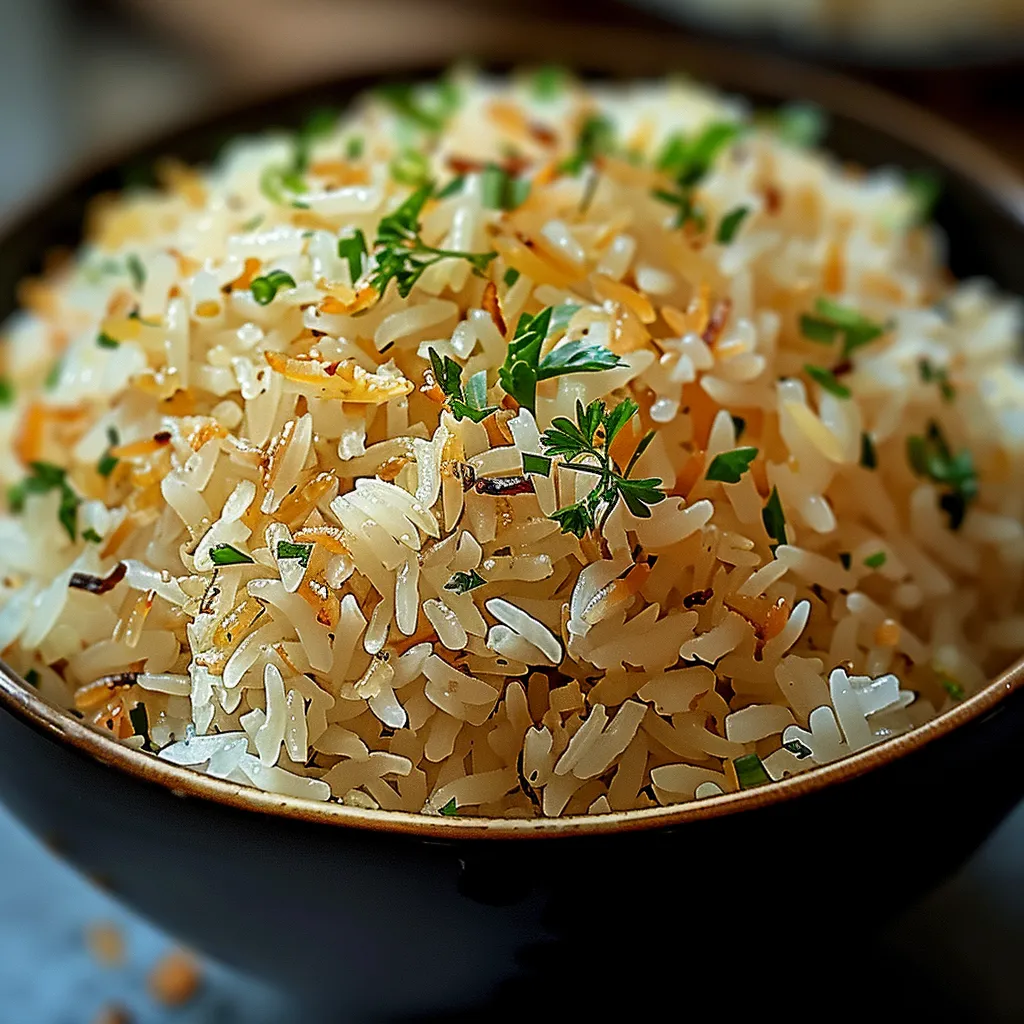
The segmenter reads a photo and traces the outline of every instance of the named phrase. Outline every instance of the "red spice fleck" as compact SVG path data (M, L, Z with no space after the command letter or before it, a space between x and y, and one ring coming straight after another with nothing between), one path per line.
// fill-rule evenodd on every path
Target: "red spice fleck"
M477 479L474 486L477 493L495 496L513 496L517 495L535 493L534 481L529 477L523 476L509 476L507 477L494 477Z
M507 328L500 306L496 286L493 281L489 281L486 286L483 295L481 304L483 309L488 312L500 335L505 336Z
M713 347L723 332L732 307L732 302L730 298L724 297L715 304L701 337L705 344Z
M764 198L766 207L766 211L770 214L777 214L781 208L783 199L781 191L775 185L768 185L764 190Z
M707 589L696 591L683 598L683 606L689 610L696 606L704 606L711 600L714 595L713 589L707 587Z

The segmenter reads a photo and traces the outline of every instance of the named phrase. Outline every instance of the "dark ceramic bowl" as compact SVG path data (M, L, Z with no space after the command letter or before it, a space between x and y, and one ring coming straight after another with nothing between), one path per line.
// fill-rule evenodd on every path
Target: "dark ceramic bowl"
M489 1019L515 1006L543 1019L557 1007L577 1011L629 991L635 1004L689 979L688 1001L715 990L717 1004L762 1006L766 984L786 1006L779 978L764 967L795 956L786 984L807 995L815 978L827 993L835 943L850 944L960 864L1022 794L1018 747L1024 731L1024 667L1017 665L956 709L911 732L842 761L771 786L674 807L563 820L492 821L367 811L274 796L191 772L123 746L48 703L9 670L0 671L0 796L33 831L144 914L198 949L264 977L322 995L342 1007L345 1020L423 1013L489 1004ZM767 103L789 98L813 99L834 115L828 144L845 159L939 169L947 185L937 214L949 234L954 272L990 276L1006 289L1024 293L1024 185L988 151L920 110L850 81L732 51L632 35L563 45L563 58L599 76L686 72ZM121 184L122 161L58 187L1 231L0 316L14 309L15 284L55 245L75 243L87 199ZM342 102L373 81L345 79L221 114L134 150L136 167L166 153L201 162L229 135L295 121L313 105ZM505 62L532 56L503 52Z

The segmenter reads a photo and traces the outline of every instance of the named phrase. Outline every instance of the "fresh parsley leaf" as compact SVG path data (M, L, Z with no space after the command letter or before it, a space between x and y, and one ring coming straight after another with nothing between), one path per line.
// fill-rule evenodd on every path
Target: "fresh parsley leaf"
M774 114L770 121L776 135L784 142L797 148L809 149L819 145L827 133L829 127L827 114L817 105L805 102L793 102L780 107Z
M706 126L696 137L688 138L679 132L670 136L656 162L657 169L673 176L680 187L686 189L697 185L707 174L720 153L740 135L741 128L740 124L729 122L714 122Z
M538 381L576 372L596 372L614 368L623 364L619 356L608 349L581 339L563 343L552 350L541 360L537 370Z
M733 763L740 789L748 789L769 783L771 780L760 758L755 754L747 754L735 759Z
M106 333L101 331L97 336L96 341L97 346L104 348L115 349L119 347L120 343L115 339Z
M133 253L128 256L126 260L126 266L132 280L133 287L137 291L141 291L144 286L146 279L146 271L139 257Z
M874 443L869 433L863 432L861 436L861 446L860 465L868 469L873 469L877 468L877 454Z
M772 546L773 553L777 545L787 543L786 522L784 513L778 493L777 487L773 487L767 503L762 511L762 522L769 537L775 542Z
M832 345L839 335L840 329L837 325L808 314L803 314L800 318L800 326L801 334L808 340L819 344Z
M15 397L15 391L14 386L10 378L4 376L0 376L0 407L4 408L9 407L14 403Z
M570 77L566 69L556 65L547 65L535 71L531 79L531 92L534 99L543 103L550 102L558 98L563 92Z
M444 589L460 594L464 594L472 590L484 585L488 582L474 570L467 572L458 572L454 573L450 580L444 585Z
M825 390L837 397L843 399L849 399L852 395L851 390L840 382L830 370L811 364L805 364L804 369L807 374Z
M723 217L719 225L716 237L716 241L720 244L726 245L732 242L749 213L749 208L745 206L739 206L728 213Z
M956 390L949 380L947 367L936 367L926 358L921 358L919 362L919 371L921 380L926 383L938 383L943 401L954 402L956 395Z
M362 231L357 229L353 234L338 239L338 256L347 262L350 274L350 280L353 285L363 274L364 260L367 255L367 246L365 237Z
M312 148L315 142L331 134L338 122L339 116L337 109L326 107L322 107L312 111L308 116L296 134L296 145L294 159L294 171L299 174L305 173L309 165Z
M490 164L481 173L481 189L484 208L495 210L512 210L518 208L528 197L530 190L530 183L528 179L510 176L505 170L494 164Z
M389 164L389 171L392 178L398 183L413 187L419 187L430 181L429 165L425 156L415 149L407 148L394 157Z
M304 567L308 566L311 553L314 545L310 543L296 543L285 541L278 541L276 552L278 559L289 559L294 558L299 560L300 564Z
M210 560L215 565L245 565L253 560L247 554L230 544L216 544L210 550Z
M720 454L716 456L706 470L705 478L710 481L719 481L732 484L738 483L743 475L749 468L759 451L757 447L741 447Z
M934 208L942 193L942 180L939 175L931 171L918 171L908 173L905 178L905 187L910 195L913 205L914 211L911 223L915 225L927 223L933 215Z
M99 458L96 469L99 474L104 477L109 477L117 465L119 460L111 454L109 450Z
M505 273L503 278L503 282L506 288L511 288L520 277L520 272L514 268L508 268Z
M293 277L285 271L277 269L265 275L254 278L250 285L250 290L255 301L261 305L267 305L272 302L279 290L283 288L296 288L296 283Z
M609 411L599 399L584 407L577 401L574 422L566 417L556 417L541 436L541 445L547 458L561 458L560 466L597 477L594 487L584 499L556 511L550 518L559 523L563 532L582 538L590 529L600 532L616 505L622 501L633 515L640 518L651 517L650 507L665 499L662 481L656 478L636 479L628 476L653 437L653 432L642 440L623 473L611 458L610 447L615 437L638 411L636 403L629 398Z
M534 474L546 477L550 476L552 461L551 457L527 453L522 453L522 465L524 475Z
M886 327L868 319L856 311L827 298L823 297L816 300L815 307L816 316L805 314L800 319L801 332L809 340L823 344L832 344L839 337L843 338L842 358L847 358L857 349L881 337L886 332Z
M77 511L81 501L67 482L65 469L50 463L38 461L30 463L30 474L8 490L8 501L11 511L17 515L23 511L27 496L31 494L43 494L53 490L60 491L60 503L58 509L58 519L71 539L76 540Z
M937 422L931 420L925 435L910 435L907 440L907 456L912 469L917 474L945 487L939 501L940 506L947 515L950 529L956 532L962 524L968 505L978 497L979 486L977 474L971 452L965 449L954 455Z
M82 532L82 540L93 543L101 543L103 539L98 532L91 527L89 527Z
M864 559L863 564L867 567L873 569L877 569L883 566L887 559L886 551L878 551Z
M457 421L466 418L478 423L496 411L497 406L486 406L486 371L481 371L471 377L464 390L461 378L462 370L458 363L447 355L441 358L433 347L428 349L434 380L446 397L450 410Z
M458 816L458 809L455 797L453 797L440 809L439 813L443 816Z
M615 129L611 121L603 114L592 114L584 120L578 134L573 154L561 164L560 169L565 173L576 175L601 156L608 154L613 150L615 142Z

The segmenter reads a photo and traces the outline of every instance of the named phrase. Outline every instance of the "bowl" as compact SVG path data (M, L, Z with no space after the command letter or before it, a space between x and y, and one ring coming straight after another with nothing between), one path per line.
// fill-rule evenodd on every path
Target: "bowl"
M689 969L698 971L703 992L728 983L739 963L749 985L727 991L732 1010L769 983L778 989L777 956L798 951L802 998L834 968L835 945L867 934L962 863L1022 794L1017 748L1024 733L1024 663L1018 663L975 695L922 727L840 761L770 786L676 806L557 820L439 818L303 802L216 780L128 748L46 701L11 670L0 670L0 796L19 818L72 863L182 940L227 963L326 1000L348 1019L400 1017L468 1006L523 1006L580 1010L588 997L600 1010L616 992L630 991L636 1003ZM988 275L1009 291L1024 292L1024 184L985 148L921 110L847 79L727 48L687 45L667 36L587 37L562 55L585 73L606 76L684 72L767 104L797 97L818 103L833 115L828 145L842 156L870 165L889 163L940 170L946 185L937 215L948 233L954 273ZM144 167L161 154L201 162L232 134L293 122L323 101L341 103L382 76L339 78L212 115L56 187L1 229L0 316L12 312L17 282L54 246L74 244L88 198L121 185L124 166ZM487 64L499 70L530 52L499 52ZM402 77L436 75L436 67L406 69Z

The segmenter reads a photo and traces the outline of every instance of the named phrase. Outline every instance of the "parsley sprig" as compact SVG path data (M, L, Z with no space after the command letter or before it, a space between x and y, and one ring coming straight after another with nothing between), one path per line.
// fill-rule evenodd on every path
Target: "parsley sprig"
M610 454L611 445L619 433L639 410L633 399L625 399L609 411L600 399L585 407L577 400L575 422L565 417L557 417L541 436L541 444L547 459L561 459L556 465L597 476L595 486L583 499L554 512L550 518L559 523L563 532L582 538L588 530L600 532L620 500L637 518L650 518L650 507L665 499L662 480L655 478L632 479L629 475L654 438L654 431L648 432L640 441L624 470L620 469ZM541 471L541 463L528 461L523 463L534 471Z
M471 376L464 387L461 378L462 370L458 363L446 354L443 358L432 347L428 349L434 380L445 396L449 407L456 420L468 418L477 424L496 411L498 407L486 405L486 371L481 371Z
M51 463L38 461L30 463L30 474L8 490L8 501L11 511L16 514L23 512L27 495L47 493L52 490L60 490L60 502L58 510L58 519L71 539L76 539L77 513L81 500L68 483L66 470Z
M925 435L912 435L907 438L907 453L909 464L915 473L947 488L940 497L939 504L948 517L950 530L956 531L962 525L968 505L977 498L979 489L977 473L971 452L966 449L954 454L938 423L930 420Z
M506 393L516 400L520 406L535 412L537 382L572 373L602 371L622 365L620 357L608 349L582 339L563 343L541 358L541 349L550 331L566 325L554 307L547 307L534 315L522 314L508 347L505 362L499 370L499 382Z
M659 189L653 192L654 197L677 208L675 227L680 228L691 222L699 233L706 227L706 216L695 199L694 190L710 170L719 154L740 134L741 126L731 122L713 122L691 139L678 132L669 137L656 161L657 169L675 178L675 190ZM738 229L741 218L732 227L732 234Z
M406 298L425 270L444 259L463 259L469 262L476 273L482 274L496 256L496 252L476 253L442 249L426 245L421 236L420 216L433 191L433 185L428 182L415 191L392 213L381 220L375 241L376 265L369 282L382 296L390 282L394 280L400 296Z

